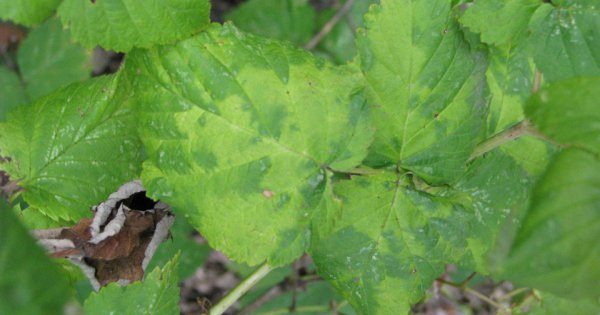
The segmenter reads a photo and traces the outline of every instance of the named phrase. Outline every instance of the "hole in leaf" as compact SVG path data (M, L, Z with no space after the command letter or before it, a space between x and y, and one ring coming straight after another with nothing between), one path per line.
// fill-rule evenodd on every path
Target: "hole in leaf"
M121 202L130 209L135 210L144 211L153 209L157 202L151 199L146 196L146 191L141 191L133 194L128 198Z

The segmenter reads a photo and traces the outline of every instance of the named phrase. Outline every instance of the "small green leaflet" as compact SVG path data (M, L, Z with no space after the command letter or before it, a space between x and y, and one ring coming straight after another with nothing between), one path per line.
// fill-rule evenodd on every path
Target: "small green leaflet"
M21 82L17 74L4 66L0 65L0 121L4 120L6 113L16 106L23 105L28 103L28 99Z
M481 40L486 43L501 46L507 44L515 45L521 38L528 36L526 34L531 17L544 1L540 0L485 0L483 1L474 1L468 4L466 11L460 18L460 22L474 32L481 34Z
M7 19L19 24L30 26L40 23L52 15L57 6L60 4L61 0L0 0L0 19Z
M115 88L122 82L118 76L106 76L84 82L71 85L37 101L31 105L19 107L8 115L6 123L0 123L0 146L3 155L12 158L9 163L0 164L24 189L23 198L29 205L55 220L75 221L89 214L89 207L103 200L123 183L138 177L141 164L140 144L135 131L135 117L130 107L121 103L123 96L116 93Z
M242 4L225 17L230 20L242 30L267 37L289 41L301 47L308 42L316 29L316 24L315 11L308 0L250 0Z
M58 228L68 226L73 224L69 221L59 220L55 220L47 216L38 210L19 203L13 206L13 210L24 225L28 230L43 229ZM27 207L23 209L22 207Z
M451 14L451 0L422 1L400 0L383 0L380 6L373 6L365 18L366 30L357 36L361 66L369 87L369 95L373 110L373 120L377 129L376 137L368 163L374 166L396 164L413 172L430 183L447 183L454 180L463 173L465 163L476 144L483 138L485 117L487 109L487 93L484 75L486 61L482 53L473 51L466 42Z
M57 89L77 81L81 81L89 77L91 73L91 66L90 53L79 45L72 42L68 31L62 29L60 22L56 19L50 19L29 33L27 37L19 47L17 60L26 91L32 101Z
M68 281L59 267L52 262L46 255L43 249L38 246L29 234L28 230L24 227L4 201L0 199L0 256L0 314L28 315L33 314L62 314L64 305L70 297Z
M142 282L135 282L123 287L116 283L112 283L97 292L92 293L86 300L84 304L85 314L92 315L119 314L141 314L168 315L179 314L179 288L178 284L179 280L177 273L177 266L179 262L179 254L177 254L161 269L157 267L150 273L145 278Z
M234 260L254 265L266 261L275 266L291 262L306 250L310 237L310 223L315 207L322 200L326 169L347 171L360 164L372 139L366 102L361 91L360 76L346 68L335 68L288 44L244 34L230 24L222 26L215 24L207 31L174 46L133 52L127 61L128 75L132 79L142 121L140 131L149 159L144 165L142 180L152 195L172 205L175 211L186 215L213 247L223 251Z
M98 45L106 49L127 52L134 47L148 48L154 45L172 43L190 36L206 27L209 22L210 5L208 0L108 0L98 1L64 0L58 9L58 13L64 25L69 28L74 39L90 49Z
M89 52L82 47L71 42L68 31L63 30L58 19L51 19L32 30L21 44L17 54L17 62L20 76L15 72L0 65L0 120L4 119L6 113L14 107L27 104L59 88L74 82L88 78L91 73L91 62Z
M542 72L546 80L551 82L575 76L600 75L600 14L598 10L598 0L554 0L550 2L538 0L488 0L478 1L468 7L461 19L461 23L473 31L481 34L481 38L484 42L497 45L508 44L526 46L531 50L530 54L534 57L536 65Z
M522 286L528 286L551 292L563 297L599 299L600 295L597 289L600 281L600 245L598 241L600 234L600 161L596 155L580 150L571 148L560 153L556 156L543 177L534 190L531 205L518 231L506 258L499 271L500 275Z
M526 115L540 131L554 140L566 145L572 145L600 154L600 77L589 77L587 78L575 78L555 83L542 90L529 100L526 107Z
M442 273L447 263L461 260L465 254L474 218L471 211L448 200L414 190L411 186L408 176L386 171L374 176L355 177L351 180L343 180L334 183L334 192L340 199L340 203L332 205L340 208L320 210L338 214L334 223L320 231L315 231L311 253L321 275L335 286L350 303L362 314L407 314L411 305L421 299L434 280Z

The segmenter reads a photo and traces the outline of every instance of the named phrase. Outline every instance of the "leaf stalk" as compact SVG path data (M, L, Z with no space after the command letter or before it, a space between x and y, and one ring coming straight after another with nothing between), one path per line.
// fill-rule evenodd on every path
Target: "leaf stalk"
M521 137L525 135L538 135L534 131L531 125L528 120L524 120L509 128L502 131L485 140L476 146L468 161L470 162L476 158L481 156L506 143Z
M274 269L273 267L266 263L264 263L251 274L241 282L220 301L210 309L209 315L221 315L246 293L255 285Z

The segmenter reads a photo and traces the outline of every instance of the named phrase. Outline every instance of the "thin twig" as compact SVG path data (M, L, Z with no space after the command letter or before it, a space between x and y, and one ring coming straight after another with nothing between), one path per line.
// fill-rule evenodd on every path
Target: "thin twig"
M266 263L257 269L249 276L240 283L231 291L220 301L210 309L209 315L221 315L228 309L247 292L270 272L275 269Z
M465 285L463 287L463 283L459 284L452 282L439 278L435 280L443 284L452 286L460 289L470 294L475 296L493 306L500 310L506 310L506 308L502 305L492 299L477 291L473 289L472 289Z
M289 308L290 312L290 313L294 313L296 309L298 288L298 278L299 276L298 271L299 265L299 261L295 261L292 265L292 272L291 279L292 289L291 287L292 295L292 300Z
M515 290L514 290L499 298L499 301L506 301L519 294L527 291L532 289L526 288L519 288Z
M462 284L452 282L444 279L443 278L439 278L435 280L437 281L437 282L454 287L458 288L462 288L461 285Z
M346 22L348 25L350 30L354 36L356 36L357 24L356 24L354 19L351 14L346 14L345 17Z
M336 13L321 29L304 47L305 49L310 50L314 49L326 35L330 33L333 28L350 10L354 4L355 0L347 0L345 3Z
M463 288L467 287L467 286L470 282L477 274L478 273L474 272L470 274L465 280L460 283L460 287Z
M468 287L465 287L463 290L475 296L500 310L507 310L505 309L507 308L500 304L483 294L475 290Z

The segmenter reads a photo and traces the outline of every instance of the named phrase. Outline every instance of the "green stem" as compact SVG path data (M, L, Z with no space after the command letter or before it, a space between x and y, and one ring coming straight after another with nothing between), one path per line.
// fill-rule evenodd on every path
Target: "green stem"
M485 140L475 147L475 148L469 159L469 161L481 156L506 143L513 140L525 135L529 134L533 134L530 124L527 120L524 120L519 123L509 128L504 130L497 134Z
M512 291L503 296L498 300L502 301L506 301L509 300L513 297L524 292L532 290L528 288L519 288L517 289Z
M275 269L266 263L257 269L240 283L231 291L220 301L210 309L209 315L220 315L222 314L247 292L270 272Z
M499 310L507 311L506 310L506 308L502 305L493 300L485 295L475 290L465 286L464 290L469 293L475 296L493 306Z

